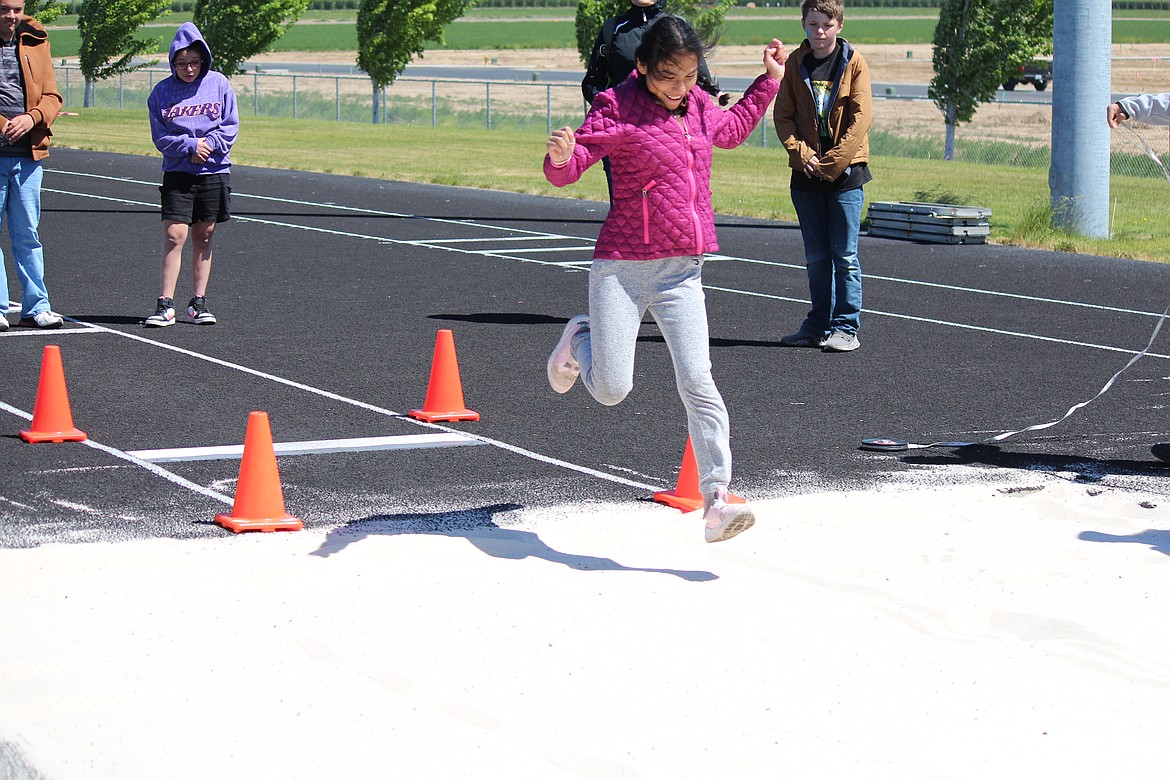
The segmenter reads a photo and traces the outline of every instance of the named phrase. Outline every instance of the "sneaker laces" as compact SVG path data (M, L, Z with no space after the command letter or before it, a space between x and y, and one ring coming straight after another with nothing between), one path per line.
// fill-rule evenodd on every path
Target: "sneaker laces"
M726 500L727 492L726 488L716 488L713 492L704 496L704 520L708 522L711 518L712 509L721 504L726 505Z

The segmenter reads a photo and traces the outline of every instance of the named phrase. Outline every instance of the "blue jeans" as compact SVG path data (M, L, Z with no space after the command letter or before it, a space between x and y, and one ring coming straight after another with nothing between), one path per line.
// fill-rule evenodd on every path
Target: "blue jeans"
M29 157L13 156L0 156L0 226L7 223L17 277L22 287L21 312L22 317L32 316L51 309L44 281L43 250L38 231L41 208L41 186L43 175L41 163ZM7 276L3 269L3 256L0 252L0 306L9 307L9 294Z
M862 281L858 253L858 240L864 196L862 187L838 192L824 193L790 190L802 233L810 294L811 308L800 331L812 335L826 335L837 330L857 334L862 304Z

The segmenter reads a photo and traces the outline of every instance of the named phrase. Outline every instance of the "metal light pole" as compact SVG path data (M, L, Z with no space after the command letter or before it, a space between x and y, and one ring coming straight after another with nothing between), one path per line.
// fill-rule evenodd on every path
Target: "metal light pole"
M1109 232L1109 132L1104 113L1111 99L1111 0L1057 0L1054 10L1054 32L1052 158L1049 179L1054 227L1088 237L1106 238Z

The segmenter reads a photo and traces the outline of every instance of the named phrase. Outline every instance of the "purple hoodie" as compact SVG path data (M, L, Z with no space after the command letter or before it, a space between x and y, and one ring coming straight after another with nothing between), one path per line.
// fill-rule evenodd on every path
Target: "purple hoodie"
M156 84L147 101L154 146L163 154L162 170L205 175L230 172L229 152L238 135L238 115L235 96L228 80L222 73L210 70L212 60L210 50L197 27L189 22L180 26L170 47L168 60L173 75ZM183 82L175 73L173 62L178 51L194 45L203 52L200 76L192 83ZM190 161L200 138L205 138L214 150L203 164Z

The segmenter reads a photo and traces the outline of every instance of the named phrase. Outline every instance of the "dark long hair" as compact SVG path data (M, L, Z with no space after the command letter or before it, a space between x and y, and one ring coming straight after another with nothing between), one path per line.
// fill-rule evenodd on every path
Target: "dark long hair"
M637 61L643 64L649 72L657 68L658 63L672 59L683 53L694 54L701 63L713 48L714 43L705 41L685 19L673 14L661 14L647 26L635 54Z

